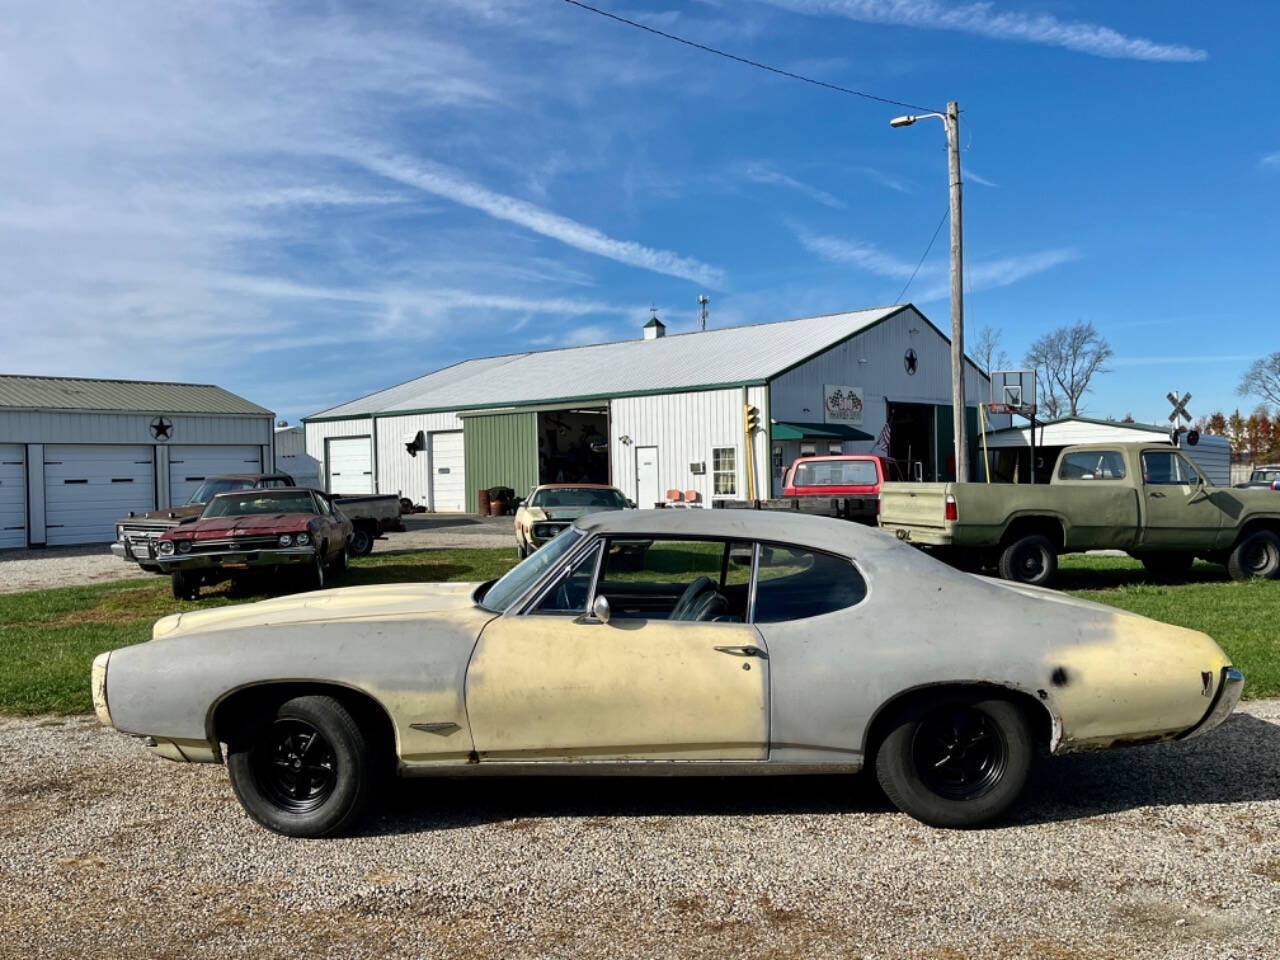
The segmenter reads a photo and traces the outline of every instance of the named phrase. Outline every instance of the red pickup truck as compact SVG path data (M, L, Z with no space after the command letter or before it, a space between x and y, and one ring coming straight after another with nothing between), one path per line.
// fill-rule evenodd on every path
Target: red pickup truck
M876 524L880 487L884 481L900 479L896 463L885 457L869 454L834 454L798 458L786 472L783 479L783 498L823 498L833 501L835 514L847 519Z

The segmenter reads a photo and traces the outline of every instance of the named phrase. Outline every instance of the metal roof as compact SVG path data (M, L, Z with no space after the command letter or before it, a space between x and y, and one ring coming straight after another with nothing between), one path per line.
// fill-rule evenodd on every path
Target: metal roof
M569 401L765 382L838 342L910 307L892 306L822 316L575 347L467 360L427 375L315 414L310 420L428 411L450 411Z
M108 411L119 412L255 415L273 415L270 411L217 386L196 384L0 374L0 409Z

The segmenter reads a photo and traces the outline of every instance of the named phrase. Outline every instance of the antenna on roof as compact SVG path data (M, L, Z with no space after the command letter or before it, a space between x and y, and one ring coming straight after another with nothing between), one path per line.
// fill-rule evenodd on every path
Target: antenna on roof
M704 294L697 296L697 301L700 308L699 318L701 331L705 331L708 311L707 307L710 302L710 297Z

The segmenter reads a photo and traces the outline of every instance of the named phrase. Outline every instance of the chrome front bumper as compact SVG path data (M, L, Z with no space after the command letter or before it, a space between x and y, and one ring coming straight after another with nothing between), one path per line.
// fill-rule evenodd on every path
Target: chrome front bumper
M172 554L155 557L155 561L163 570L180 569L204 569L224 566L273 566L303 562L314 557L316 547L309 545L301 547L249 548L215 550Z
M1242 694L1245 679L1243 673L1234 667L1224 667L1222 673L1222 677L1212 703L1205 715L1198 724L1181 735L1178 739L1188 739L1200 736L1221 725L1233 711L1238 704Z

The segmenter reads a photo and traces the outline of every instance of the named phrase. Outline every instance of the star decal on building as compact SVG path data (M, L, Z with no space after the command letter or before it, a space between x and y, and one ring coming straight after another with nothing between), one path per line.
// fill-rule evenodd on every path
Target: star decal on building
M170 440L173 428L173 424L171 420L162 416L157 416L151 421L150 428L153 437L157 440Z

